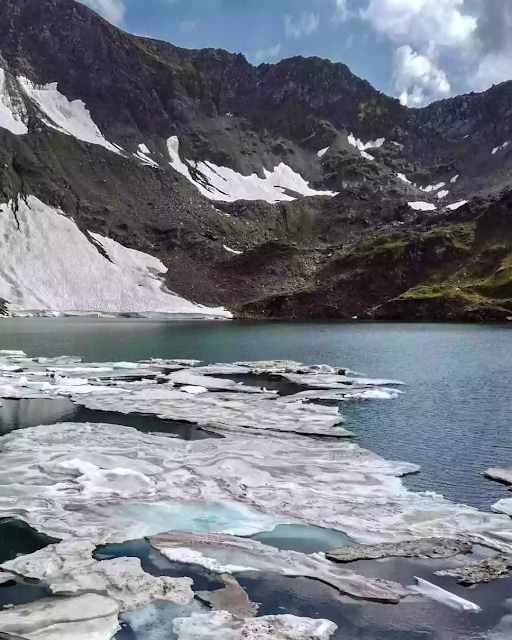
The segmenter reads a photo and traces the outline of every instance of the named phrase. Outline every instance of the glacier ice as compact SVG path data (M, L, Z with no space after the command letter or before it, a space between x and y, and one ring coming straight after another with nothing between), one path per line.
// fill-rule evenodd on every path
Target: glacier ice
M160 275L166 272L165 266L157 259L141 252L126 248L110 239L91 234L109 255L110 260L106 259L73 221L58 210L48 206L33 196L19 200L16 216L13 211L14 203L0 205L0 232L5 239L0 248L0 297L8 301L12 310L24 309L90 310L115 312L130 311L154 311L202 316L231 317L230 313L223 309L212 309L194 304L167 291Z
M171 166L193 184L194 184L202 195L212 200L229 202L242 199L249 200L263 200L268 202L287 201L295 200L295 196L289 195L286 191L293 192L306 196L322 195L331 196L336 195L329 191L319 191L312 189L304 179L287 165L282 163L270 171L263 169L264 179L255 174L246 177L229 168L218 166L211 162L199 162L183 161L180 156L180 145L178 137L172 136L167 140L167 144Z
M191 617L178 619L174 623L174 630L177 635L177 640L328 640L336 630L337 626L328 620L320 619L300 618L292 615L270 616L241 620L226 612L213 612L209 613L194 613Z

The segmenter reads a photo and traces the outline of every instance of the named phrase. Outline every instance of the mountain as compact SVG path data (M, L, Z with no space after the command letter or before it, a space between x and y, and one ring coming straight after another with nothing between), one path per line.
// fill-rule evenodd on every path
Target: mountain
M445 100L421 109L408 109L352 74L345 65L315 58L294 58L254 67L241 55L219 50L184 50L167 43L131 35L117 29L75 0L0 0L0 233L0 297L8 309L125 312L156 312L228 315L224 307L241 317L310 318L366 318L502 320L512 315L512 145L512 83L503 83L486 92Z

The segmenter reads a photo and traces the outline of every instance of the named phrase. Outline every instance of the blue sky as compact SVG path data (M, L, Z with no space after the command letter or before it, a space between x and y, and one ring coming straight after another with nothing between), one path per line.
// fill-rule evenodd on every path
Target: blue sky
M244 54L251 63L272 62L295 55L318 56L346 63L355 74L369 81L380 90L400 98L405 105L417 106L458 93L483 90L495 83L512 79L512 0L82 0L111 21L129 32L169 41L185 48L217 47Z

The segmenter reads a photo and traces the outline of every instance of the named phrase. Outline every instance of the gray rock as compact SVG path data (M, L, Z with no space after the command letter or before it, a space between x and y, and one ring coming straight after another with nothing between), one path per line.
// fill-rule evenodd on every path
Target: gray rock
M441 558L448 558L458 554L466 554L471 552L473 544L461 540L437 538L424 539L393 543L385 543L374 545L359 545L343 547L326 553L326 557L333 562L346 563L361 560L370 560L394 557Z
M487 583L505 576L509 574L512 567L512 556L503 554L497 556L463 566L451 569L435 572L439 576L448 576L457 578L458 583L467 586L483 583Z

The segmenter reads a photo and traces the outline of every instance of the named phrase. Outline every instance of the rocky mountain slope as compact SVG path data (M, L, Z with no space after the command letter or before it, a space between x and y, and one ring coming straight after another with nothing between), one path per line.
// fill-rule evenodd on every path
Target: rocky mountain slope
M510 191L512 183L512 83L504 83L484 93L441 101L423 109L407 109L352 74L346 66L315 58L293 58L274 65L251 66L244 57L219 50L190 51L120 31L74 0L1 0L0 11L0 222L5 240L0 246L0 296L13 308L91 309L110 311L183 311L187 301L230 309L241 317L504 319L512 315L512 220ZM45 261L39 258L70 238L44 232L41 210L60 228L62 214L71 220L84 243L83 256L93 251L98 271L112 274L110 291L100 276L75 277L83 262ZM128 256L138 255L130 282L121 279ZM175 306L160 301L169 289L186 300ZM115 303L109 300L121 280L128 293ZM75 297L59 292L89 282ZM104 247L116 247L118 263ZM148 267L156 257L163 267ZM150 255L122 253L123 248ZM139 285L147 297L135 295Z

